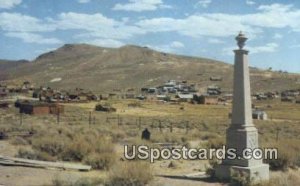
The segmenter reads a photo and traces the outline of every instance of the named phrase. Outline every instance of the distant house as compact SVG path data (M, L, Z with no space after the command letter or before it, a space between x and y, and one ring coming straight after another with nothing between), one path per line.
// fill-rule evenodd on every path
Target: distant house
M183 102L189 102L194 99L192 98L194 97L193 94L179 94L176 96L178 99L178 101Z
M199 96L195 95L194 97L194 101L195 101L199 104L213 105L218 104L218 97L216 96L205 95L201 95Z
M142 89L141 87L141 92L146 92L147 93L149 89L150 88L143 87Z
M258 93L254 95L257 101L258 100L267 100L268 98L268 96L262 93Z
M137 98L135 99L141 100L145 100L147 98L143 95L139 95L135 97Z
M165 84L165 86L175 86L177 84L176 80L168 80Z
M171 98L166 95L156 95L156 99L158 100L165 101L169 101L170 99Z
M231 93L226 93L228 94L224 94L223 97L224 101L232 101L233 97L233 94Z
M153 94L157 93L157 88L149 88L147 93L152 94Z
M262 120L267 120L268 119L267 114L265 111L259 110L253 110L252 113L252 117L253 119Z
M294 97L286 96L287 97L282 97L281 100L283 102L294 102Z
M210 95L219 95L223 92L221 92L221 88L217 86L211 85L213 86L208 86L207 90L207 94Z
M135 99L136 95L132 93L126 93L125 95L125 99Z
M35 115L52 114L64 113L64 109L63 105L61 105L53 103L48 103L36 101L23 101L19 103L19 112L21 113Z

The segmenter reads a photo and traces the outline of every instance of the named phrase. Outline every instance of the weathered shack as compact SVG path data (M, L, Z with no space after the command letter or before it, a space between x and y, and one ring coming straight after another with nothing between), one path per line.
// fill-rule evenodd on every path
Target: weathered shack
M281 101L284 102L294 102L295 100L295 98L293 97L288 96L284 97L281 97Z
M183 102L189 102L193 100L193 94L179 94L175 97L178 98L178 101Z
M217 96L203 95L197 96L199 95L194 95L194 96L193 100L197 102L199 104L213 105L218 104L218 98Z
M222 93L221 88L217 86L211 85L212 86L208 86L207 90L207 94L210 95L220 95Z
M64 113L64 109L63 105L61 105L54 103L50 103L35 101L22 101L24 102L19 102L19 112L21 113L35 115L52 114Z

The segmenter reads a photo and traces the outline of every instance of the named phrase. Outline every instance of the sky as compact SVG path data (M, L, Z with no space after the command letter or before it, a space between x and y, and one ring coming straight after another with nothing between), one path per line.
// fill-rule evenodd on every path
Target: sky
M245 49L249 50L250 65L258 68L278 70L300 73L300 61L298 55L300 48L300 1L293 0L159 0L0 0L0 59L27 59L32 60L41 54L55 49L67 43L85 43L105 47L119 47L129 44L149 47L160 51L191 56L210 58L233 64L234 55L232 51L237 48L235 37L239 31L243 31L249 39L246 44Z

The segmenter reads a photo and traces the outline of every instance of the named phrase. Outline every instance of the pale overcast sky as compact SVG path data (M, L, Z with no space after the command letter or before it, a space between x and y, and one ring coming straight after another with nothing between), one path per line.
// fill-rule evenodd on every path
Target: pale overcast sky
M128 44L133 44L143 46L148 46L157 50L174 53L215 59L231 63L233 59L232 49L236 48L234 38L240 30L244 31L249 38L246 48L250 50L250 65L261 68L271 67L274 69L300 73L300 64L298 54L300 50L300 1L293 0L0 0L0 59L33 59L40 54L57 48L66 43L86 43L106 47L118 47Z

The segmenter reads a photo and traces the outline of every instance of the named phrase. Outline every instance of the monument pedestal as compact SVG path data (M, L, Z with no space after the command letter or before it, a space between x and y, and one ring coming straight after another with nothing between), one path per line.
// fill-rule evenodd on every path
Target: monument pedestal
M241 175L247 175L247 177L251 182L252 183L257 183L263 181L269 180L269 165L267 164L261 164L254 166L245 167L239 166L235 166L223 164L219 164L215 171L215 173L216 177L222 180L228 180L233 176L235 172Z

